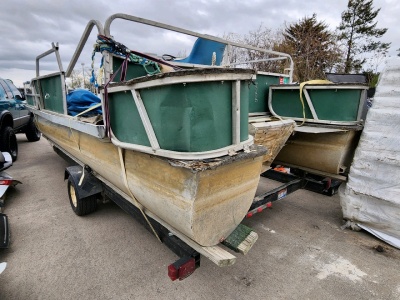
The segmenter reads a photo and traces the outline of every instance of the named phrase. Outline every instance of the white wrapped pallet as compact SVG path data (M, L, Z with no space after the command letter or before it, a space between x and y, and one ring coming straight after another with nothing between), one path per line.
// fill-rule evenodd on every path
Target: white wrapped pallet
M367 116L364 129L358 146L356 150L347 183L341 187L339 193L344 219L348 220L348 225L357 225L393 246L400 248L400 58L391 58L386 62L386 66L380 77L373 102Z

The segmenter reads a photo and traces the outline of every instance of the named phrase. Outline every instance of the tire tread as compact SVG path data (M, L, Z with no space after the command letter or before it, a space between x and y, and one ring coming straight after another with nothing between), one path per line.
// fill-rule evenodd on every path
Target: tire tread
M77 206L75 207L72 200L70 193L70 186L72 185L76 191L75 186L70 176L68 179L68 194L71 206L76 215L81 216L87 215L97 210L97 195L92 195L88 197L84 198L79 198L76 194L77 202Z

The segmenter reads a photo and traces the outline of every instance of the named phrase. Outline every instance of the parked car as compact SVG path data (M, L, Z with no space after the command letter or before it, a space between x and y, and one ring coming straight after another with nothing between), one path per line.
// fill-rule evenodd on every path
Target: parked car
M9 152L11 155L14 162L17 158L18 152L18 146L15 134L20 132L24 133L30 142L38 141L40 139L41 135L34 122L34 115L27 109L25 100L16 86L12 82L11 80L0 78L0 151Z
M8 217L3 213L5 194L7 190L10 186L15 186L20 181L14 181L12 177L5 172L4 171L12 165L12 158L10 154L5 152L0 152L0 248L8 248L10 241L10 233L8 221ZM0 266L0 268L0 274L2 271Z

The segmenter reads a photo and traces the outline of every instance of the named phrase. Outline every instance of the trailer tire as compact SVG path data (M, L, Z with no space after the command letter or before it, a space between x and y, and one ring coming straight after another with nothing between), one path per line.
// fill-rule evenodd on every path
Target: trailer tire
M76 192L76 187L71 177L72 176L68 177L68 194L71 206L76 215L81 216L89 214L93 212L97 209L97 195L92 195L84 198L80 198Z

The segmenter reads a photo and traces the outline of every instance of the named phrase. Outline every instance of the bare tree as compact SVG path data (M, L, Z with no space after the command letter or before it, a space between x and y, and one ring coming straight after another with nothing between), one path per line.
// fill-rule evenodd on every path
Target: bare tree
M73 69L69 78L70 78L70 88L73 89L80 88L82 86L82 82L83 78L81 73L77 72L74 70Z
M247 52L245 49L232 46L228 46L225 53L225 59L224 63L226 62L233 63L237 63L244 62L248 60ZM240 43L242 44L246 42L244 42L244 38L242 35L235 33L228 33L223 36L223 38L232 42ZM245 66L248 67L248 65Z
M279 51L278 46L282 44L283 40L282 30L280 29L274 31L270 29L264 27L263 28L261 24L258 29L254 31L250 31L249 34L244 37L246 43L251 45L257 47L269 50ZM279 73L284 73L285 67L288 67L288 61L261 61L254 64L255 68L260 71L265 71ZM270 55L257 51L248 50L248 55L251 60L258 60L272 58L276 55ZM285 52L284 50L279 52Z
M232 63L236 63L257 60L264 60L254 63L250 63L242 64L243 67L252 68L261 71L280 73L284 73L284 69L289 66L287 61L264 61L269 58L276 57L276 55L270 55L265 52L235 47L229 47L227 55ZM278 51L277 48L281 43L283 38L281 29L274 31L265 27L261 24L255 31L251 31L247 34L242 36L238 34L232 33L224 36L225 39L235 42L245 44L264 49Z
M94 91L94 88L90 81L91 74L88 68L84 69L84 74L82 74L82 71L79 71L73 70L69 78L70 83L69 88L74 89L81 88L83 85L85 89L92 90ZM95 69L95 73L96 75L96 71Z

